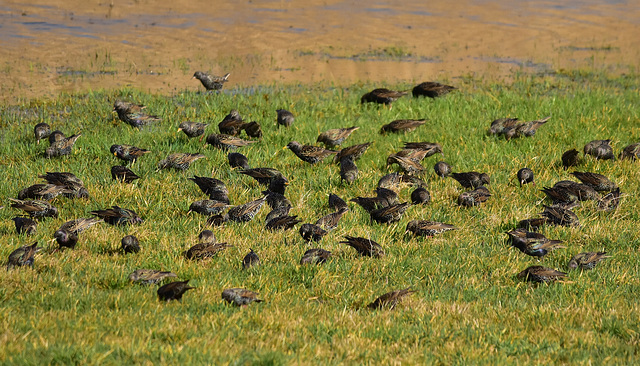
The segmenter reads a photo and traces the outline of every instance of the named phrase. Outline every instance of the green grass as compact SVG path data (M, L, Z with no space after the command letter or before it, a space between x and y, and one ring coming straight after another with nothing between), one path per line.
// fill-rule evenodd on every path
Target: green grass
M389 108L359 104L360 95L380 85L358 84L345 89L326 85L264 86L248 90L232 89L219 94L184 92L169 96L149 94L131 89L60 96L53 100L30 100L0 109L2 197L15 197L20 189L41 181L36 175L51 171L71 171L83 179L92 197L85 200L55 199L61 217L40 222L35 238L16 235L11 218L18 213L3 199L0 256L5 259L16 247L38 241L46 248L60 223L115 204L136 210L146 221L141 226L121 228L101 224L83 233L76 249L38 254L33 269L0 270L0 364L287 364L291 363L516 364L624 364L638 359L640 323L638 303L640 255L638 162L585 160L579 170L603 173L619 184L625 196L617 212L598 212L592 201L575 210L583 224L580 228L547 227L542 230L550 238L564 240L567 247L550 254L541 264L562 270L575 253L605 249L613 256L591 272L570 272L569 282L537 286L519 281L514 275L537 261L507 246L504 233L520 220L541 213L544 195L539 189L571 176L558 165L561 153L596 139L611 139L616 155L626 145L640 141L640 97L637 75L613 76L597 72L561 70L550 76L515 75L513 82L495 83L469 78L451 82L462 90L439 100L401 98ZM208 133L217 132L217 124L234 107L246 119L261 122L265 136L260 142L241 150L254 166L275 167L290 179L287 195L294 205L292 212L308 223L330 212L325 199L332 191L345 199L372 194L379 178L392 170L384 166L387 156L407 141L439 141L453 170L489 172L493 197L482 207L462 209L455 202L462 189L454 180L436 178L431 169L440 156L426 158L426 181L434 201L426 207L411 207L399 223L388 225L371 223L367 214L354 204L336 229L317 246L332 251L334 256L326 265L301 267L298 263L306 247L296 230L276 233L264 230L265 207L252 222L213 228L219 240L235 245L209 262L186 261L180 254L197 240L207 218L186 212L191 202L206 198L187 177L211 174L227 183L232 203L240 204L262 196L256 181L229 170L225 153L175 131L182 120L210 121ZM358 163L361 178L351 186L340 183L338 166L326 161L311 167L283 148L291 139L312 144L321 131L354 125L361 126L343 146L370 141L375 142ZM127 275L139 267L171 270L197 287L179 303L159 303L155 288L128 284ZM69 134L83 132L71 155L56 160L41 157L47 143L35 144L31 128L40 121ZM130 186L111 181L109 168L120 163L108 151L113 143L127 143L152 150L131 168L143 178ZM553 116L534 137L508 141L485 134L492 119L509 116L527 120ZM118 121L111 107L118 97L147 105L149 112L162 116L164 121L138 131ZM417 218L448 222L462 229L433 238L412 238L403 234L407 221ZM187 172L155 171L157 162L172 152L203 152L208 158L195 162ZM383 245L387 255L379 259L358 257L352 249L338 242L346 235L370 237ZM372 311L362 308L382 293L410 286L417 290L392 311ZM243 287L259 292L265 302L244 308L229 307L220 297L223 288ZM398 118L429 118L427 124L408 134L378 135L380 126ZM134 256L117 252L122 236L136 234L144 250ZM287 108L297 116L292 129L276 129L275 109ZM535 171L537 186L518 187L514 173L526 165ZM264 265L242 272L240 262L251 247L258 253ZM404 188L399 193L406 201L412 188ZM407 90L411 84L389 86Z

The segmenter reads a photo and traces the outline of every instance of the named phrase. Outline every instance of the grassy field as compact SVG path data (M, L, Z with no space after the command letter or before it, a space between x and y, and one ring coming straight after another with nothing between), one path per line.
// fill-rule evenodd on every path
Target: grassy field
M572 271L566 282L537 286L517 279L515 274L538 261L507 245L505 232L515 227L519 220L538 215L546 201L540 189L563 179L575 179L559 165L561 153L596 139L611 139L616 156L626 145L640 141L640 95L637 75L618 76L586 71L561 71L552 75L515 75L512 81L490 82L471 78L448 81L461 89L439 100L400 98L392 107L359 104L361 94L381 85L360 84L345 88L322 85L265 86L248 89L227 89L218 95L186 91L171 96L150 94L131 89L60 96L54 100L36 100L0 107L2 195L0 257L5 258L17 247L38 241L45 249L37 255L33 268L0 269L0 363L9 365L44 364L421 364L620 364L637 362L640 348L640 262L639 163L627 160L601 161L586 157L577 170L602 173L618 184L625 195L616 212L597 212L595 202L586 202L575 210L583 225L579 228L545 227L541 231L550 238L564 240L567 248L550 253L540 264L564 271L570 258L579 252L605 250L612 256L593 271ZM211 123L206 133L218 132L217 124L232 109L238 109L245 120L261 122L265 138L242 150L253 166L280 169L291 181L286 194L294 206L291 213L310 223L330 212L326 197L333 192L345 199L372 195L380 177L396 168L385 168L386 157L408 141L438 141L454 171L477 171L490 173L492 198L479 208L458 208L456 198L463 190L455 180L436 177L431 168L442 156L427 157L425 180L433 198L431 205L410 207L400 222L389 225L372 223L366 211L353 204L338 226L316 246L332 251L334 257L322 266L300 266L299 261L307 247L296 230L272 232L263 229L267 206L251 222L212 228L219 240L235 245L209 261L188 261L180 254L195 243L207 217L186 212L191 202L207 198L188 178L194 175L213 176L226 182L233 205L259 198L263 189L252 179L229 169L224 152L175 131L185 119ZM35 237L18 236L10 219L20 213L7 200L29 185L42 182L37 176L48 171L69 171L83 179L91 195L90 199L55 198L61 217L40 221ZM311 166L282 148L291 140L314 144L319 133L329 128L361 126L342 146L373 141L373 145L357 163L361 177L351 186L340 182L339 167L328 160ZM76 249L53 252L52 233L64 222L115 205L133 209L146 221L140 226L122 228L101 224L82 233ZM126 277L138 267L171 270L195 287L181 302L159 303L155 286L131 285ZM83 132L70 156L52 159L42 157L48 143L35 144L32 130L41 121L68 134ZM128 186L111 180L109 167L122 164L108 151L117 142L152 149L131 168L143 178ZM492 119L510 116L530 120L553 116L534 137L510 140L485 134ZM148 105L147 110L164 120L139 131L119 121L111 108L118 98ZM406 223L414 218L447 222L461 229L432 238L415 238L404 234ZM185 172L156 171L156 163L172 152L199 152L207 155ZM369 237L382 244L387 254L384 258L364 258L339 241L346 235ZM239 286L259 292L264 302L237 309L221 300L222 289ZM384 292L411 286L416 291L393 310L372 311L364 307ZM427 118L429 122L412 133L379 135L380 126L399 118ZM122 236L136 234L143 248L140 253L126 255L118 250ZM291 129L276 128L276 108L290 109L297 117ZM537 185L517 186L515 171L526 166L535 172ZM252 247L263 261L261 266L243 272L241 260ZM412 187L400 189L401 201L408 200ZM408 90L410 83L386 87Z

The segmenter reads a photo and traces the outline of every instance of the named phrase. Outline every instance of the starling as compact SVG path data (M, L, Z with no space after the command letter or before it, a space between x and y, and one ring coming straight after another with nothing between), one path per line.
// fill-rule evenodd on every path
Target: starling
M291 141L285 148L290 149L297 157L306 162L312 164L318 163L328 156L339 152L325 149L324 148L310 145L302 145L296 141Z
M79 234L91 227L99 223L103 222L103 220L95 218L79 218L81 219L71 220L63 223L59 229L54 234L54 239L56 240L60 247L65 247L73 249L76 245L79 238Z
M24 217L15 217L11 219L13 220L18 234L35 235L37 230L37 222L28 218Z
M444 155L442 149L441 145L439 143L425 142L408 142L404 144L404 149L424 151L425 153L424 158L429 157L438 153Z
M77 134L69 137L53 143L46 149L45 154L48 158L62 156L71 154L71 150L76 141L82 134Z
M285 215L280 215L276 217L266 220L265 228L272 231L279 230L287 230L291 229L296 225L302 221L295 216L291 216L287 214L283 214Z
M612 191L601 198L598 202L598 210L608 211L615 210L618 206L620 201L621 193L619 188L617 188Z
M488 174L484 173L480 173L472 171L473 172L455 173L451 173L451 177L457 181L465 188L470 188L474 189L484 185L490 184L490 178Z
M407 224L406 228L406 232L410 232L417 236L427 236L429 237L437 235L450 230L457 230L458 228L452 225L439 222L430 221L424 220L412 220Z
M134 127L140 127L152 122L155 122L160 120L159 116L149 115L141 111L146 107L142 105L138 105L128 102L118 100L114 102L114 111L116 111L120 120Z
M256 142L257 141L252 141L244 140L240 138L233 136L225 134L211 134L206 137L206 142L216 148L223 150L234 150L241 147L247 146Z
M138 253L140 250L139 240L136 237L132 235L126 235L128 236L123 237L121 241L121 248L123 249L124 253Z
M253 218L259 211L265 202L267 197L262 197L262 198L249 202L245 204L236 206L230 209L228 212L229 219L236 222L247 222L252 220Z
M152 151L125 144L121 145L114 144L110 147L110 151L113 155L122 160L134 163L137 159L145 154L149 153Z
M372 143L368 141L368 143L350 146L342 149L336 155L334 159L335 162L339 162L344 157L350 156L354 162L360 158Z
M237 136L246 127L247 123L244 122L241 116L237 110L233 109L224 118L218 125L220 133L232 136Z
M364 256L375 257L379 257L384 256L385 253L380 244L372 240L360 237L345 236L346 241L341 241L340 244L346 244L350 246L356 250L360 255Z
M284 177L282 173L276 169L270 168L253 168L249 169L245 169L238 172L240 173L249 176L253 178L260 184L267 186L272 182L275 178Z
M340 160L340 176L342 180L350 184L356 181L359 173L358 169L351 156L347 156Z
M502 119L497 119L492 122L488 131L488 134L493 135L504 135L508 130L516 128L519 125L524 124L517 118L500 118Z
M396 163L401 166L402 164L395 159L402 158L407 159L417 164L421 163L421 161L431 152L427 150L417 149L404 149L388 156L387 161L387 166Z
M96 210L89 212L92 214L101 218L109 224L114 225L118 225L122 226L127 225L134 225L143 223L143 219L138 216L133 210L125 209L115 205L108 209L102 210Z
M580 172L576 171L569 174L574 176L582 182L582 183L587 185L599 192L604 191L612 191L617 188L616 184L611 181L605 176L600 174L588 172Z
M206 225L211 226L219 226L223 225L227 220L228 222L228 215L215 215L209 217L206 222Z
M269 183L267 190L271 192L276 193L283 195L284 195L286 188L287 187L289 183L287 179L283 177L274 177Z
M167 158L163 160L158 163L158 170L171 168L184 171L189 168L191 163L195 161L207 157L203 154L181 153L174 153L167 156Z
M385 202L378 197L357 197L350 200L350 202L354 202L365 210L369 213L378 209L383 208L388 206Z
M438 161L434 166L434 170L436 174L437 175L443 178L448 177L451 173L451 166L445 162L443 161Z
M415 120L409 119L403 119L399 120L395 120L388 124L382 126L380 133L383 134L387 132L399 133L400 132L410 132L414 130L418 127L426 123L426 119Z
M593 200L597 200L599 197L598 193L591 187L587 185L567 180L557 182L552 188L544 187L542 191L555 203L570 203L578 201Z
M347 208L342 208L336 212L327 215L322 217L316 221L315 225L316 225L326 230L331 230L336 229L341 218L349 209Z
M409 175L423 175L425 168L418 162L409 158L404 157L395 155L391 155L387 160L387 164L391 164L395 163L398 164L403 171L404 172Z
M557 207L544 206L544 210L541 214L546 220L546 222L552 224L560 226L572 226L576 227L580 226L579 220L576 214L569 210Z
M266 196L266 201L270 208L274 210L282 207L291 208L292 204L283 194L266 190L264 191L260 192Z
M185 258L192 260L201 260L205 259L212 258L225 249L232 246L226 243L216 243L214 238L213 242L201 239L201 241L190 248L186 251L184 253Z
M187 121L180 123L179 127L177 131L178 132L182 131L184 134L190 138L198 137L203 135L208 124L204 123Z
M329 148L334 148L340 145L355 131L360 128L356 126L352 126L354 127L346 128L331 129L324 132L318 136L317 141L325 144Z
M619 158L622 159L628 159L633 160L640 159L640 143L635 143L627 146L626 146L620 154Z
M258 294L252 291L240 288L231 288L225 289L222 293L222 297L224 300L237 306L245 306L253 302L262 302L263 300L257 298Z
M386 293L377 298L371 303L367 307L370 309L387 309L391 310L401 301L403 297L412 293L416 292L410 288L405 289L397 290Z
M377 88L365 94L361 98L361 104L368 103L373 103L389 105L393 102L408 93L405 91L395 91L384 88Z
M546 218L531 218L533 219L528 219L522 220L519 222L518 227L524 229L533 231L537 231L548 222Z
M553 250L560 248L566 248L565 246L561 246L562 240L551 240L547 238L542 234L534 232L529 232L523 229L517 229L507 232L509 236L512 246L518 249L523 253L527 255L541 258Z
M37 247L38 243L35 242L31 245L23 246L11 252L8 258L7 268L10 269L16 266L33 266L35 254L41 249Z
M539 283L547 283L552 282L556 280L566 278L566 273L562 272L549 268L541 266L530 266L518 274L517 277L526 281L534 282Z
M421 187L419 187L412 191L410 198L411 197L412 204L416 205L420 204L424 205L429 204L431 200L431 196L429 192L425 188Z
M591 155L597 159L602 160L615 160L615 156L614 156L612 147L610 145L610 140L593 140L584 146L584 155Z
M574 149L571 149L563 153L562 157L561 158L562 164L565 170L570 167L578 165L580 163L580 159L578 150Z
M228 194L228 190L226 186L222 181L215 178L196 176L192 178L187 178L197 184L201 191L207 195L209 195L210 199L222 202L227 204L229 203Z
M424 186L426 183L417 177L405 174L395 173L391 173L382 177L378 182L378 187L390 189L398 187L402 185L408 184L413 185Z
M229 207L227 203L214 200L199 200L201 201L196 201L191 204L189 208L188 213L195 212L202 215L209 216L217 215L222 213L225 209Z
M471 207L480 205L482 203L487 201L491 195L490 191L484 186L481 186L471 191L465 192L459 195L458 200L458 205L465 207Z
M62 131L58 130L54 130L56 131L51 132L48 137L48 142L49 140L50 145L62 140L67 137L65 135Z
M399 199L398 195L395 191L385 188L379 187L375 189L377 197L382 207L388 207L399 203Z
M436 82L426 81L428 82L423 82L414 87L412 90L413 97L418 97L422 96L432 98L432 99L446 95L452 91L457 90L457 88L452 86L443 84Z
M21 200L28 198L44 200L48 201L52 200L60 194L66 191L66 187L50 184L36 184L21 190L18 194L18 199Z
M189 279L184 281L178 281L169 283L162 286L158 288L157 293L160 301L167 301L176 300L181 301L183 294L188 290L196 288L187 285Z
M34 133L36 141L39 145L41 139L47 138L51 133L50 126L46 123L39 123L35 125L34 129Z
M250 169L248 162L248 158L242 154L237 152L233 152L228 154L228 156L227 156L230 167L233 168Z
M135 173L128 168L123 166L111 166L111 173L112 179L123 182L128 184L139 178Z
M517 178L521 187L524 184L533 183L531 184L535 185L534 179L534 175L532 170L528 168L523 168L517 171Z
M328 201L329 208L333 209L333 210L337 211L343 208L348 208L348 206L346 202L341 198L337 195L333 193L332 192L329 196Z
M217 242L217 238L216 238L214 233L210 230L203 230L203 231L199 233L198 237L199 243L211 244L215 244Z
M259 266L260 264L260 260L258 256L253 250L254 249L250 249L250 252L246 255L245 256L242 261L242 266L244 270L254 266Z
M305 251L300 261L300 265L309 264L322 264L326 262L331 256L331 252L323 249L317 248L313 248Z
M290 111L282 109L278 109L277 111L276 109L277 115L277 127L282 126L289 127L293 124L294 120L294 116Z
M285 205L275 208L266 215L264 221L268 225L274 225L274 229L281 228L280 225L284 225L293 218L288 215L291 210L291 206ZM297 222L292 224L293 227ZM279 218L281 220L275 220ZM270 221L274 221L271 224Z
M163 271L147 269L139 269L131 273L128 278L132 282L143 284L155 284L161 282L167 278L175 278L178 276L171 272L167 271Z
M530 137L534 135L539 127L546 123L551 117L550 116L539 120L519 123L515 126L511 127L504 127L503 132L507 140L512 138L516 138L524 136L526 137Z
M73 198L88 198L89 194L87 190L84 185L83 181L70 172L48 172L44 175L39 175L39 178L43 178L47 183L56 185L57 186L65 187L65 191L62 192L63 196Z
M218 90L222 89L224 83L228 81L228 77L231 75L228 73L223 76L219 76L211 75L207 73L199 71L196 71L191 79L195 78L199 80L208 92L209 91L214 90Z
M255 121L253 121L246 124L245 123L244 130L248 137L257 138L261 138L263 137L263 133L261 127L259 123Z
M314 242L318 242L328 233L324 229L314 224L307 223L300 226L299 232L302 238L307 242L313 241Z
M571 270L579 268L585 270L590 270L596 267L597 264L605 259L611 257L606 255L606 252L584 252L576 255L569 261L568 266L569 270Z
M406 201L405 203L397 204L382 208L374 210L370 212L371 219L379 223L391 223L399 221L406 210L406 209L412 205Z
M25 211L32 218L36 219L48 217L58 217L58 209L46 201L38 200L21 200L10 198L8 199L13 202L11 205L12 208L16 208Z

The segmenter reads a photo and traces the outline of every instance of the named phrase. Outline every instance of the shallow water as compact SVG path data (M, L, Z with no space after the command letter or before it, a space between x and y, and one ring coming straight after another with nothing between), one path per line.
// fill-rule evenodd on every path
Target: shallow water
M568 1L429 1L373 1L364 6L359 1L218 1L213 7L209 1L189 1L155 2L151 1L99 2L50 0L21 2L5 0L0 7L0 86L3 100L49 96L62 92L129 86L160 93L202 89L198 81L190 79L194 71L201 70L217 74L232 73L227 88L274 82L309 82L324 81L340 85L369 80L380 84L432 80L454 82L457 77L471 76L501 79L513 74L514 70L537 73L548 73L558 69L593 68L619 72L637 70L640 58L640 14L635 2L582 0Z

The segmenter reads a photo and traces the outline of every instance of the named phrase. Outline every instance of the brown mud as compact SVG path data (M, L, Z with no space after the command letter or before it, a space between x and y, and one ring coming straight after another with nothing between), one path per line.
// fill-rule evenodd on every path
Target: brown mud
M190 77L197 69L221 75L230 71L231 77L225 88L243 87L268 83L308 83L321 81L345 86L360 81L372 81L381 84L402 82L411 83L432 80L454 82L457 77L509 78L515 70L534 73L549 73L559 69L596 69L619 73L637 72L640 60L640 13L635 2L599 1L482 1L373 1L369 2L328 0L292 1L151 1L139 0L100 2L69 0L41 0L22 2L9 0L0 3L0 99L4 102L40 97L55 97L60 91L83 91L130 86L151 92L168 93L185 90L202 90L202 86Z

